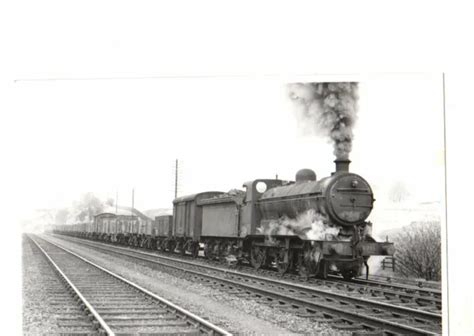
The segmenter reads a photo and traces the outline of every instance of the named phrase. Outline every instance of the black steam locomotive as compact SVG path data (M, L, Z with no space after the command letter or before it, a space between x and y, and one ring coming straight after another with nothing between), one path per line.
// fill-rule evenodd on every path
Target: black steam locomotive
M196 258L202 249L206 258L226 260L230 263L248 262L257 269L263 267L275 268L281 273L293 271L305 276L317 276L325 278L329 273L341 274L346 280L361 274L365 264L367 275L369 270L367 260L371 255L394 255L393 243L375 241L371 235L372 224L366 221L373 207L374 199L372 190L368 182L359 175L349 172L349 160L336 160L336 171L330 176L317 180L313 170L305 169L299 171L294 182L286 182L276 179L260 179L247 182L243 186L245 190L233 190L227 193L219 192L204 192L177 198L173 202L173 216L158 216L152 221L122 221L112 218L114 214L96 216L94 223L62 226L56 228L55 232L173 252L189 253Z

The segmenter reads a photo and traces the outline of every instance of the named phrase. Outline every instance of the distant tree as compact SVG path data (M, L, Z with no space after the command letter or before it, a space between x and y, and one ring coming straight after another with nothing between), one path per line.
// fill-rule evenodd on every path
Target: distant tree
M66 223L68 219L69 213L69 209L67 208L62 208L64 209L60 209L56 212L55 219L55 224L61 225Z
M109 206L113 207L115 204L115 200L112 198L108 198L106 202L106 205Z
M389 199L393 202L400 202L406 199L407 199L410 194L404 183L400 181L396 181L392 186L389 191Z
M92 221L94 216L104 211L104 205L101 200L92 193L85 193L82 197L79 202L74 205L76 216L76 220L81 222L88 221Z
M396 272L401 275L408 277L425 278L423 279L437 281L441 280L441 230L439 222L415 222L394 237L395 248Z
M36 212L38 214L37 218L38 220L43 222L46 224L50 224L54 222L55 220L55 210L53 209L37 209Z

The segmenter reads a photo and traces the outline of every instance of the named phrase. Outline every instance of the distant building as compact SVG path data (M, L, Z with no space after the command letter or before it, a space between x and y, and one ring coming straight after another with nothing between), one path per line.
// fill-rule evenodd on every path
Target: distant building
M118 206L116 207L106 207L103 212L93 217L98 228L98 232L110 232L114 230L118 232L128 232L140 234L145 232L145 227L153 222L153 219L145 215L137 209L124 206ZM117 223L119 225L113 225ZM140 225L134 225L138 223Z

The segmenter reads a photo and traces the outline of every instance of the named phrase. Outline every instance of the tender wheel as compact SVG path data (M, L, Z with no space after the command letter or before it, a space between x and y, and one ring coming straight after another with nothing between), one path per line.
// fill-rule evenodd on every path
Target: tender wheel
M252 266L256 269L260 269L265 263L266 259L266 254L264 249L258 246L254 246L251 250L251 262Z
M219 259L223 260L224 259L229 255L231 254L231 246L229 242L224 242L220 245L219 254Z
M278 253L276 259L276 265L278 272L282 275L286 273L290 268L293 253L292 252L287 250L281 249Z

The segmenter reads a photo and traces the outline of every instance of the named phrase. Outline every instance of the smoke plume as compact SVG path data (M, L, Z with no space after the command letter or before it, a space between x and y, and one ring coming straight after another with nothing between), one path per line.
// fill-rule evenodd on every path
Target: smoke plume
M340 230L339 228L328 226L330 225L325 224L325 217L311 209L295 217L294 219L284 216L277 220L271 221L266 228L260 228L260 232L263 233L271 238L275 235L297 235L303 238L314 240L338 240L337 236Z
M309 123L312 130L316 135L328 136L334 147L334 153L337 159L347 159L352 148L353 131L353 127L356 120L358 95L358 83L354 82L342 82L338 83L294 83L288 84L289 98L299 106L300 118L305 123Z

